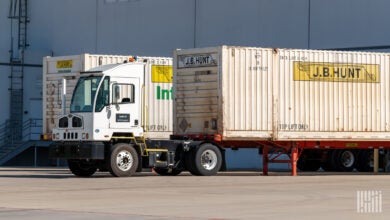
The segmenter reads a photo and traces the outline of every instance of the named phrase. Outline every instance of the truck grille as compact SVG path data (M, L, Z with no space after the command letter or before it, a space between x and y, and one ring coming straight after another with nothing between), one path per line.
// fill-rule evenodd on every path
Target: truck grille
M78 139L78 133L76 132L67 132L63 133L63 139L66 140L73 140Z

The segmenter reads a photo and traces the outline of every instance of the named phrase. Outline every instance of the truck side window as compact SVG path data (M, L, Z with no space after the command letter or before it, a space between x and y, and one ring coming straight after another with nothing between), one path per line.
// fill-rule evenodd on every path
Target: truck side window
M95 112L101 112L105 106L109 105L109 77L105 77L99 90L96 99Z
M114 84L113 87L113 103L118 104L134 103L135 101L135 86L132 84Z

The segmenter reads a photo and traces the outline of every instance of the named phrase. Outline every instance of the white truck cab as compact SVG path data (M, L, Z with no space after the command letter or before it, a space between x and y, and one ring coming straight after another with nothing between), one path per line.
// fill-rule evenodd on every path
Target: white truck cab
M75 141L79 140L104 141L110 141L114 133L125 133L133 135L135 137L143 137L142 118L142 110L141 89L144 79L144 63L126 63L124 64L112 64L94 68L87 72L83 72L75 88L70 106L70 113L61 117L58 121L58 127L53 129L53 139L56 141Z

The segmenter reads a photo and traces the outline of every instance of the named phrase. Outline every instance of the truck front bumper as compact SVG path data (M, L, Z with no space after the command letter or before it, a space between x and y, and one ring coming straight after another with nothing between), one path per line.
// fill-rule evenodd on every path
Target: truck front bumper
M66 159L104 159L105 153L104 143L102 142L54 142L51 146L50 144L49 153L49 157L55 159L53 158Z

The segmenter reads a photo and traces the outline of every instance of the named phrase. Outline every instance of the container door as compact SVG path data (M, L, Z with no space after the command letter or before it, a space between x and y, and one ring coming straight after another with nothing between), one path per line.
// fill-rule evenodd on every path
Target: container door
M112 98L112 103L110 107L110 128L126 128L139 127L141 122L140 121L140 107L141 103L139 90L140 82L138 78L127 78L123 80L118 80L111 84Z

